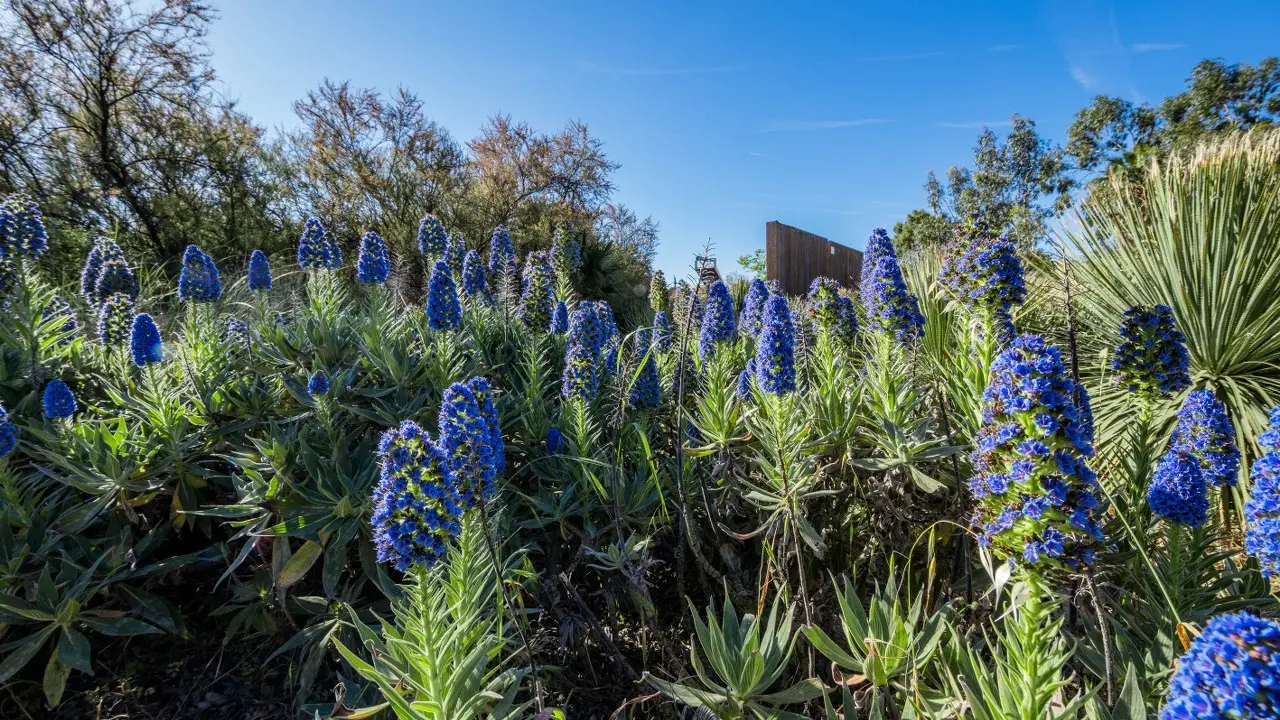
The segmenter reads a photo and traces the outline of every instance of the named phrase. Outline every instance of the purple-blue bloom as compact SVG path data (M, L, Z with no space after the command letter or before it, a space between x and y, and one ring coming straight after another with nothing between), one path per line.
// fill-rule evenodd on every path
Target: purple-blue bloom
M569 277L578 272L582 264L582 246L580 240L570 234L565 226L561 225L556 228L553 239L550 254L551 261L555 272L562 277Z
M94 243L87 256L80 278L80 293L91 305L98 306L106 297L98 295L98 282L105 264L114 261L125 262L124 253L118 244L107 238L99 236L95 239Z
M1022 267L1016 251L1016 243L1006 235L994 237L981 217L974 217L965 227L957 229L948 245L947 256L939 277L940 284L957 300L964 303L969 309L984 312L999 325L1007 321L1013 306L1022 304L1025 299L1026 291Z
M249 259L247 283L248 289L255 292L266 292L272 288L272 279L271 272L267 257L261 249L255 249L251 254Z
M47 234L39 207L30 197L20 194L14 194L8 196L0 206L0 253L12 255L22 255L32 258L41 256L47 249Z
M768 288L758 276L750 281L744 301L738 329L745 334L753 337L758 334L765 302L769 296Z
M568 328L568 314L566 304L562 299L556 302L550 323L550 332L557 334L563 334L567 332Z
M1190 392L1178 413L1178 419L1171 441L1171 446L1181 452L1196 459L1206 482L1215 487L1236 486L1241 455L1235 444L1235 432L1225 408L1212 391L1203 389Z
M642 329L637 331L634 337L634 354L636 362L639 363L639 372L631 386L629 399L632 407L639 409L648 409L658 407L661 399L659 378L654 354L651 350L650 330Z
M1172 447L1157 463L1147 495L1149 505L1154 512L1172 522L1194 528L1200 527L1206 522L1209 505L1206 490L1206 484L1199 465L1195 458Z
M468 298L485 297L487 293L487 271L477 251L468 249L464 257L462 271L462 294Z
M429 282L426 312L428 319L428 326L434 330L453 330L461 327L461 309L456 288L447 265L442 261L436 261Z
M459 520L463 512L463 503L450 476L444 455L423 429L414 422L405 420L398 428L384 432L379 444L381 478L373 496L374 510L371 520L377 560L391 565L401 572L407 572L416 567L430 568L446 555L450 542L462 532Z
M1159 720L1257 720L1280 717L1280 623L1244 612L1219 615L1212 618L1177 663L1177 668L1170 680L1165 706L1160 711Z
M479 375L467 381L467 387L473 393L482 416L485 420L487 431L487 438L492 451L491 455L494 463L496 476L500 476L505 468L505 444L502 436L501 425L501 419L497 410L494 398L494 393L486 379Z
M317 370L309 378L307 387L308 393L313 398L325 395L329 392L330 386L330 382L326 373L322 370Z
M431 214L427 214L421 219L417 235L418 246L421 253L430 261L443 259L448 249L449 237L445 227L439 219Z
M297 247L297 262L300 268L308 270L317 270L329 268L333 265L332 251L337 247L329 238L326 230L320 221L314 217L309 217L306 221ZM341 258L338 258L338 265L341 266Z
M654 313L653 330L654 346L657 351L664 353L670 350L672 342L672 335L669 317L667 312L659 310Z
M97 331L101 344L105 346L121 346L129 339L133 318L134 302L128 295L121 293L116 293L107 298L100 306L97 319Z
M70 388L60 379L54 379L49 381L44 390L42 399L44 413L47 418L52 419L68 418L75 414L78 408L76 399Z
M370 231L364 234L361 241L357 262L357 280L363 284L385 284L390 273L390 258L385 242L376 232Z
M699 339L699 355L704 358L708 357L719 343L732 341L735 333L735 322L733 302L727 287L723 281L718 280L709 287L706 311L703 317Z
M884 228L876 228L869 239L864 253L860 286L860 296L866 313L867 325L873 332L891 332L901 342L905 342L922 334L925 321L919 310L918 301L907 289L892 242Z
M1248 524L1245 533L1245 548L1247 552L1257 558L1264 576L1271 577L1280 573L1280 405L1270 411L1268 429L1259 436L1258 443L1265 453L1255 461L1252 467L1249 497L1245 505L1245 516Z
M517 317L527 329L542 331L550 327L554 299L552 291L552 268L545 252L531 252L526 260L523 273L523 290L516 312Z
M211 257L196 245L192 244L185 249L182 259L182 267L178 284L178 298L180 302L211 303L218 301L221 297L222 289L219 270Z
M516 253L509 233L504 225L498 225L491 234L488 267L488 276L495 279L504 278L514 275L517 265Z
M794 353L795 330L786 298L781 295L771 295L766 302L754 361L757 381L763 391L780 396L796 390L795 358Z
M144 367L149 364L162 362L163 358L163 351L161 339L157 325L150 314L143 313L136 316L133 321L130 339L130 347L133 360L138 367Z
M1112 359L1112 367L1116 374L1116 383L1125 386L1129 392L1150 398L1167 397L1189 386L1191 382L1189 374L1190 362L1185 335L1178 329L1171 309L1163 304L1152 307L1133 306L1126 311L1120 330L1121 340Z
M17 443L17 428L10 420L7 410L2 406L0 406L0 457L5 457L12 453L16 447Z
M445 391L439 415L440 440L439 444L456 489L465 507L476 507L493 496L497 469L494 459L489 426L471 389L463 383L454 383Z

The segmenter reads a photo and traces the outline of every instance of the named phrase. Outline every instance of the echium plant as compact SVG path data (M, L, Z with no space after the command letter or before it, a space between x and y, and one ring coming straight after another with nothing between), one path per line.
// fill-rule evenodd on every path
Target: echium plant
M796 377L794 347L795 330L786 298L781 295L771 295L765 304L754 362L754 368L759 386L765 392L779 396L796 391Z
M598 369L600 352L604 334L594 303L581 301L572 315L570 322L569 341L561 383L561 394L566 400L594 401L598 391Z
M128 295L121 293L116 293L107 298L100 306L97 319L97 331L100 342L103 346L115 347L123 345L129 338L133 317L134 302Z
M901 342L906 342L923 334L925 320L920 311L917 298L908 291L891 239L883 228L877 228L868 241L863 260L860 287L860 295L866 314L866 322L869 330L879 333L891 333Z
M465 255L462 267L462 282L461 293L468 298L478 298L485 297L487 293L487 272L484 264L478 252L474 250L468 250Z
M125 259L123 251L117 243L107 238L99 236L95 240L87 256L80 278L80 292L82 297L93 306L101 304L106 297L98 294L98 284L105 265L114 261L123 263Z
M1270 411L1268 429L1258 437L1257 443L1265 453L1255 461L1252 468L1249 500L1245 504L1245 516L1247 523L1245 535L1245 550L1257 559L1263 574L1268 577L1280 575L1280 405Z
M561 277L569 277L578 272L582 265L582 248L581 241L575 236L571 234L566 226L561 225L556 228L553 238L550 254L550 259L555 273Z
M649 298L650 304L655 313L664 312L670 312L671 306L668 290L664 274L661 270L655 270L651 277L649 293Z
M1179 661L1170 682L1166 702L1159 715L1159 720L1242 720L1280 717L1280 624L1275 621L1241 612L1221 615L1210 620Z
M261 249L256 249L251 253L248 264L247 285L250 291L261 293L272 289L272 275L267 257Z
M42 396L42 403L45 416L52 420L68 418L74 415L78 409L77 401L71 389L60 379L55 378L47 383Z
M666 311L659 310L655 312L653 322L653 336L654 348L659 352L663 353L667 352L671 349L672 341L672 335L670 319Z
M561 335L566 333L568 329L568 313L566 303L562 300L557 300L550 322L550 332L554 334Z
M136 278L123 256L104 261L96 280L94 294L95 305L99 304L112 295L119 293L127 296L132 300L136 301L138 294L138 286Z
M491 452L490 459L494 466L495 477L501 475L505 469L505 445L502 434L501 419L496 408L493 391L487 380L481 376L476 376L467 381L466 385L475 398L486 426L487 438Z
M717 280L708 289L706 310L702 320L699 338L699 355L704 359L711 355L719 344L732 342L735 332L734 304L727 287L722 280Z
M769 297L769 291L763 280L754 277L750 282L744 299L742 312L739 321L739 329L745 334L753 337L759 333L761 320L765 302Z
M527 257L523 273L523 290L516 313L518 318L526 328L539 331L546 331L550 325L554 299L552 289L552 273L551 264L545 252L532 252Z
M468 251L466 239L462 233L455 231L449 235L444 254L443 259L450 268L452 272L456 274L460 277L464 266L464 259Z
M1086 462L1094 453L1074 400L1074 384L1065 371L1058 349L1047 345L1039 335L1023 335L1011 343L993 362L991 383L983 396L983 424L972 459L975 473L968 485L977 502L972 524L980 531L979 543L1012 562L1037 570L1060 567L1076 569L1092 563L1096 546L1103 534L1092 512L1099 504L1092 491L1097 478Z
M1171 308L1163 304L1152 307L1133 306L1126 311L1120 330L1121 341L1112 360L1112 367L1116 373L1116 383L1125 386L1128 391L1149 402L1177 393L1191 384L1189 373L1190 360L1184 335L1177 327Z
M1235 443L1235 431L1224 406L1211 390L1202 389L1190 392L1180 410L1171 441L1171 447L1195 459L1199 465L1205 481L1214 487L1236 486L1241 454Z
M448 247L449 237L444 225L438 218L431 214L427 214L421 219L417 233L417 240L420 253L431 262L443 259Z
M1175 448L1170 448L1157 462L1148 490L1147 499L1151 510L1171 523L1194 528L1202 527L1207 519L1209 506L1206 484L1198 462L1195 458ZM1172 539L1177 539L1179 535L1173 535ZM1176 532L1176 528L1171 528L1171 532Z
M361 284L370 285L381 285L386 283L390 272L390 260L388 251L384 241L374 230L364 233L361 242L357 262L357 279Z
M0 253L8 255L18 255L35 258L43 254L47 248L47 233L39 207L30 197L20 194L14 194L8 196L0 205Z
M497 470L489 425L471 388L462 383L455 383L445 390L439 414L440 448L457 493L464 507L474 507L493 497Z
M1026 290L1021 263L1017 256L1017 244L1006 235L993 236L982 217L973 217L955 232L948 244L946 256L939 278L940 285L958 302L962 303L973 315L979 337L995 338L1002 346L1013 339L1014 331L1011 313L1014 306L1024 303Z
M180 302L207 303L217 302L221 298L222 288L219 270L211 257L196 245L192 244L185 249L182 259L182 267L178 284L178 297Z
M225 325L222 336L221 341L228 352L235 353L248 350L251 345L251 337L249 328L246 322L234 316L226 316Z
M836 301L840 294L840 287L838 283L830 278L820 276L813 279L806 297L806 310L810 323L817 332L824 336L829 336L838 321L838 313L836 305Z
M150 314L143 313L136 316L133 320L130 338L130 348L134 364L140 367L162 362L163 358L163 347L158 327Z
M629 400L632 407L638 409L650 409L658 407L661 402L659 377L651 341L651 332L646 329L640 329L634 335L634 358L639 367L630 389Z
M462 503L447 469L443 453L422 428L412 421L403 421L399 427L385 432L379 442L380 480L374 492L374 510L371 520L377 560L391 565L401 572L407 572L416 567L431 568L446 554L450 543L461 531L459 520L463 511Z
M455 330L461 326L461 310L456 287L446 264L442 261L436 261L429 280L426 312L429 327L434 330Z
M856 340L858 328L856 309L852 298L846 295L842 295L836 298L836 322L832 330L832 338L838 346L845 348L851 348Z
M7 456L13 452L16 448L18 436L18 432L16 427L10 420L8 412L3 406L0 406L0 458Z
M329 269L335 267L335 259L332 255L337 246L329 239L327 231L318 219L310 216L306 221L297 248L297 262L300 268L307 270L316 270ZM341 266L341 255L336 260L336 268Z
M515 274L517 263L516 253L509 232L503 225L498 225L492 233L490 240L490 249L488 263L488 276L498 282Z

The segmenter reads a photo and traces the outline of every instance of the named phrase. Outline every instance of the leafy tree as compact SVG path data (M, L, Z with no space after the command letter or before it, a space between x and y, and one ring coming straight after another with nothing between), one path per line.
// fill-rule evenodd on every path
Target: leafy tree
M917 249L941 248L950 236L952 225L945 217L939 216L922 209L917 209L910 212L904 220L896 223L893 228L893 243L898 253L904 253Z
M749 277L765 278L767 271L767 266L764 249L758 248L751 253L743 255L738 258L738 263Z
M1011 129L1006 137L1000 138L989 127L982 130L975 145L973 169L953 166L948 172L945 184L931 171L925 184L931 215L949 222L980 212L993 230L1006 232L1023 246L1031 247L1045 235L1047 219L1070 204L1070 191L1076 185L1069 173L1063 150L1038 135L1034 121L1014 114L1011 118Z
M629 208L623 205L610 203L603 208L598 223L597 231L601 237L623 249L630 251L647 265L651 264L656 254L659 241L659 223L650 216L641 219Z
M1157 107L1132 102L1118 97L1098 95L1089 106L1078 112L1068 132L1067 154L1084 170L1104 170L1114 166L1138 169L1146 157L1189 148L1205 136L1275 124L1280 117L1280 59L1265 58L1256 66L1244 64L1226 64L1220 60L1203 60L1193 69L1184 92L1168 97Z

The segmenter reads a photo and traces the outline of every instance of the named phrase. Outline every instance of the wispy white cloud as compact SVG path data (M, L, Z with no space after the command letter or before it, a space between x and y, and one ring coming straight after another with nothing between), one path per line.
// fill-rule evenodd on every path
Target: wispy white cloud
M1081 85L1087 89L1093 88L1097 83L1097 79L1086 71L1085 69L1078 65L1071 65L1070 70L1071 76Z
M747 153L749 156L765 158L772 157L766 154L758 152L751 151Z
M735 65L688 67L634 67L628 68L611 66L589 61L579 61L578 66L579 72L591 74L626 76L664 76L718 74L738 72L748 69L747 65Z
M1023 49L1025 46L1018 44L998 44L988 48L988 52L1007 52L1015 50Z
M769 126L765 128L764 132L791 132L841 128L856 127L885 124L893 121L885 118L864 118L848 120L777 120L770 122Z
M944 56L948 54L946 51L924 51L915 53L895 54L859 58L860 61L871 62L884 62L905 61L932 58Z
M1138 43L1130 46L1131 51L1138 54L1151 52L1170 51L1187 47L1185 43L1165 43L1153 42L1151 43Z
M1000 121L984 121L962 122L936 122L934 126L942 128L965 129L980 129L986 127L1009 127L1013 124L1008 120Z

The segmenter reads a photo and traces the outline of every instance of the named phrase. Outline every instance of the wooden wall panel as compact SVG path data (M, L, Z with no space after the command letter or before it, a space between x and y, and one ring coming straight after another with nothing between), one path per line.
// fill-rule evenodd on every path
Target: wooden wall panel
M819 276L829 277L851 290L856 288L861 272L862 256L861 252L830 241L823 237L774 221L766 223L766 279L777 281L783 293L790 295L802 295L806 293L813 279Z

